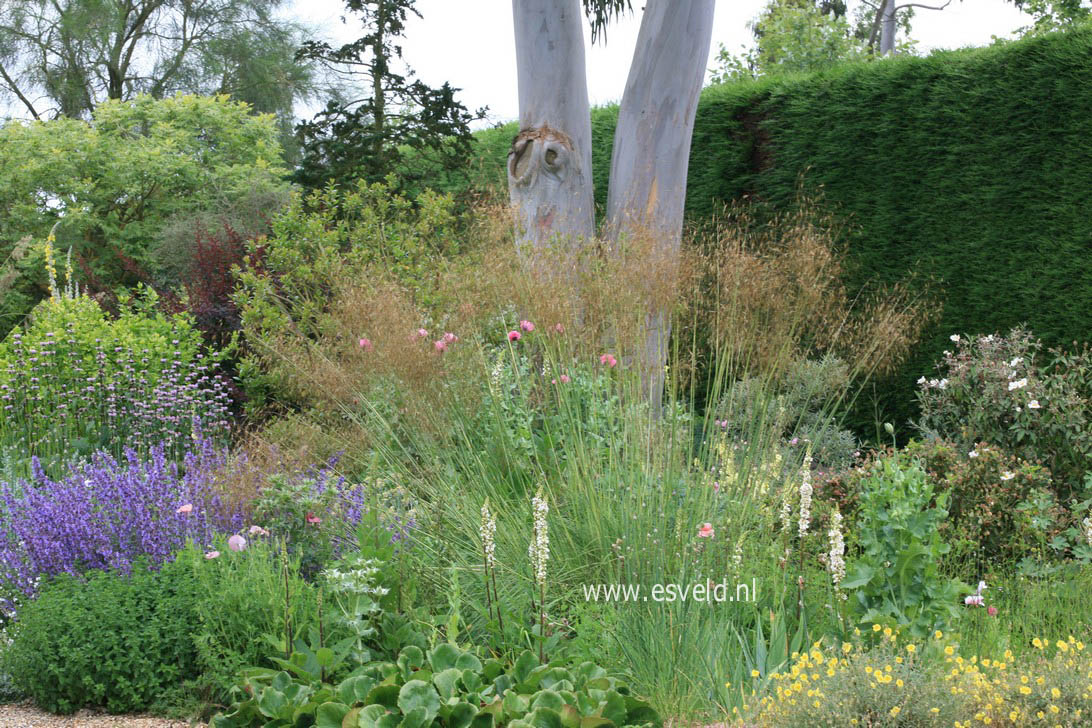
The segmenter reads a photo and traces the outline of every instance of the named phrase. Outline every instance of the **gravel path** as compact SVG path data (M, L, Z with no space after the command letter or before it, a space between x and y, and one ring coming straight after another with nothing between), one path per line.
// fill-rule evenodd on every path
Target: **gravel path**
M0 705L0 728L196 728L205 724L136 715L109 715L83 710L72 715L62 716L54 715L40 710L30 703Z

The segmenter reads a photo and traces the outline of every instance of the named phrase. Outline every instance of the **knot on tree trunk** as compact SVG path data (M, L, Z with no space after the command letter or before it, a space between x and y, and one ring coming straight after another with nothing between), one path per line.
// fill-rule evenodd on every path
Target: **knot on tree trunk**
M541 175L545 175L551 181L558 183L564 182L573 166L574 145L570 137L561 131L544 124L540 126L522 130L513 140L508 157L508 174L510 184L522 187L531 187Z

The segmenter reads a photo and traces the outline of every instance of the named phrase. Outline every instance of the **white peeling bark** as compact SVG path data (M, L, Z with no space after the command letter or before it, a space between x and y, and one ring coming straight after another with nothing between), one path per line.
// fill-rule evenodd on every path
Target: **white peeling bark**
M591 131L580 1L576 0L513 0L520 120L520 132L513 142L508 159L509 196L517 214L517 243L522 250L539 249L552 244L577 244L593 236L595 228L591 157Z
M608 199L608 225L612 239L652 237L653 265L669 271L676 263L681 242L688 165L694 122L710 48L715 0L647 0L616 127ZM647 318L648 331L641 363L645 389L656 413L661 401L670 330L669 310L654 305Z

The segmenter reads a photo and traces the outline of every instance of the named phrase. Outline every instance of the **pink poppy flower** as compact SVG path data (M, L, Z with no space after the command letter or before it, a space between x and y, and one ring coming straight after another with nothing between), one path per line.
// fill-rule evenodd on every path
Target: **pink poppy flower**
M613 355L609 354L604 354L599 359L600 363L606 365L610 367L614 367L617 363L616 359Z
M229 537L228 542L229 549L236 552L243 551L246 547L246 541L244 537L238 534L236 534Z
M714 529L711 523L705 522L699 529L698 536L704 538L710 538L714 536Z
M560 377L560 381L563 383L568 383L572 380L571 379L568 375L564 374L563 373Z
M531 321L527 320L521 320L519 324L520 328L524 331L529 333L533 331L535 327Z
M252 525L249 530L248 533L253 536L266 536L271 535L269 531L257 525Z
M206 559L210 560L219 557L220 553L219 551L214 550L205 553L204 555Z
M555 332L560 333L558 334L564 333L564 328L562 324L561 323L557 323L554 327Z
M314 515L313 512L307 512L305 519L308 524L315 525L321 523L322 519Z
M192 503L188 503L179 507L176 511L177 514L188 514L193 511L193 507Z
M990 605L987 609L987 613L991 616L996 616L998 612L998 609L994 606Z
M442 339L441 339L434 342L434 346L435 350L439 353L443 353L446 351L448 344Z
M369 339L365 338L361 338L359 341L359 346L366 351L371 351L373 347Z
M516 330L508 331L507 337L510 342L514 342L520 340L521 336L520 332Z
M450 332L446 332L442 338L445 343L450 344L457 342L459 339L456 335Z
M965 605L972 606L984 606L984 597L978 594L966 596L964 601Z

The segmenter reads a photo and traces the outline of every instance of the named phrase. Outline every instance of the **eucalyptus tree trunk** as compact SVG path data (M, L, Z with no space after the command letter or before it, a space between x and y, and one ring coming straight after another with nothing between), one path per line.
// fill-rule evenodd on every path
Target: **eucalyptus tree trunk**
M591 156L591 130L580 0L513 0L520 120L520 131L511 145L507 166L510 198L518 217L517 243L523 251L529 246L537 250L552 244L577 245L594 235L595 227Z
M689 156L695 118L711 42L715 0L647 0L616 127L608 196L608 233L616 245L628 238L649 245L650 261L650 287L672 283L681 242ZM653 305L647 315L647 332L641 358L643 384L654 413L658 411L661 400L671 327L665 296L651 295Z
M885 0L880 10L881 18L880 49L880 56L893 54L895 45L895 40L897 28L896 21L896 0Z

